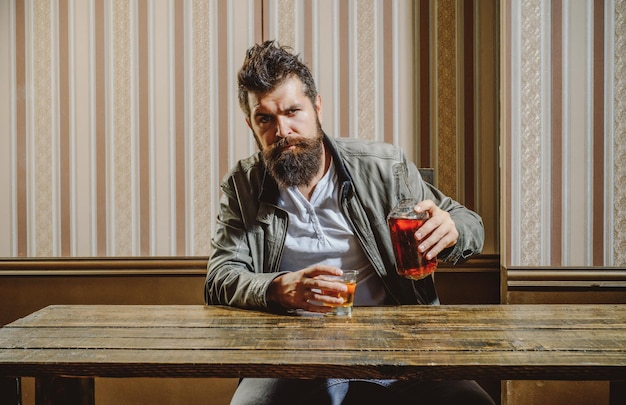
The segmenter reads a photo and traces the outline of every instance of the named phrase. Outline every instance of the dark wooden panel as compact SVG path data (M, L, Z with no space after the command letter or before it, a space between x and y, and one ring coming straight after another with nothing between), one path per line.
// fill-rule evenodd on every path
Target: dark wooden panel
M506 276L506 303L513 303L590 303L626 303L626 269L620 268L594 267L554 267L520 268L514 267L504 269Z
M51 304L203 304L203 291L204 275L189 276L161 275L134 276L130 275L113 276L64 276L26 276L22 277L8 276L0 277L0 303L2 307L0 314L0 324L8 323Z
M626 382L622 381L617 382L611 382L610 387L610 404L613 405L622 404L626 404Z
M90 378L68 378L52 376L53 377L41 377L36 379L36 405L72 404L73 405L95 405L94 388L94 380Z
M21 400L21 386L19 378L12 378L8 377L6 378L0 378L0 403L5 404L19 404Z
M3 309L0 313L0 325L6 324L46 306L54 304L202 304L207 258L139 258L100 258L0 259L0 303ZM437 288L444 304L483 304L499 302L499 255L480 255L457 267L441 263L436 274Z

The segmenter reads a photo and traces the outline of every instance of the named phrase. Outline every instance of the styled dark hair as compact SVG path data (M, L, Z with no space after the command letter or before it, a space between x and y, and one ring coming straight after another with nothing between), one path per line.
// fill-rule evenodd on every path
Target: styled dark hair
M246 115L246 117L250 117L250 108L247 97L250 92L258 94L266 93L274 89L285 80L294 76L300 79L304 86L304 92L314 105L317 94L315 83L309 68L300 60L299 55L291 53L291 48L279 45L278 41L268 40L261 44L257 44L248 49L242 66L238 73L238 95L240 106Z

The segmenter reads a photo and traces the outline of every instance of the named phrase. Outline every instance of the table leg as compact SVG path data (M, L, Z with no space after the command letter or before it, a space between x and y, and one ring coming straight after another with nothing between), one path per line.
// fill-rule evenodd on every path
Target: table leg
M95 405L94 386L94 378L76 378L58 377L55 376L51 377L37 377L35 383L35 405L58 405L65 404L88 405Z
M619 405L626 404L626 382L622 381L611 381L610 384L610 402L609 400L610 405Z
M21 379L17 377L11 378L5 377L7 378L0 378L0 396L3 404L20 405L21 403Z

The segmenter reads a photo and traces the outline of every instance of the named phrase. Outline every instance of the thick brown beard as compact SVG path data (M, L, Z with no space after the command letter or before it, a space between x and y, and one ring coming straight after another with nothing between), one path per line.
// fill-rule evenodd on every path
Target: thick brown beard
M323 147L322 134L320 130L317 137L312 139L297 137L289 137L281 139L266 149L262 152L263 158L270 173L281 188L285 188L295 186L308 186L319 171L322 161ZM295 145L295 149L283 150L285 147Z

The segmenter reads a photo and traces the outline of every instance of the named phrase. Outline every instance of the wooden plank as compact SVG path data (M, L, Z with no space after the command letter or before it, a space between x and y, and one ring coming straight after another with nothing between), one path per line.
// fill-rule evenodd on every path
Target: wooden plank
M364 351L357 354L347 351L305 352L289 350L268 355L258 351L213 351L179 350L142 351L113 350L71 351L50 349L39 355L6 351L0 352L0 375L17 374L24 376L60 375L84 377L88 376L111 377L223 377L230 378L253 377L310 378L359 378L456 379L471 378L500 379L593 380L626 380L623 357L596 353L587 354L577 353L546 360L539 356L529 356L518 351L503 357L501 353L436 352L407 354L401 357L390 358L375 352Z
M61 325L65 327L92 327L96 328L115 327L185 327L224 328L245 326L250 329L267 326L300 328L304 327L317 328L332 328L405 327L424 328L433 327L437 328L446 327L452 329L512 329L516 328L523 329L622 329L626 329L625 311L616 311L608 313L584 313L578 312L559 314L555 313L547 314L532 312L524 314L496 313L444 313L433 311L392 313L391 318L388 313L367 311L363 308L355 308L352 319L341 319L337 317L313 317L275 316L271 318L263 317L261 312L251 316L243 312L236 312L227 317L213 316L208 311L203 318L177 313L168 318L158 314L152 316L127 314L120 317L112 317L105 314L89 313L72 313L71 317L64 319L54 316L43 318L24 318L6 326L6 328L34 328L57 327Z
M531 366L562 367L582 365L589 368L614 367L623 369L625 365L623 352L587 352L575 351L555 356L550 356L541 352L510 352L503 356L503 352L495 351L465 351L451 350L402 352L401 357L389 352L373 351L364 348L359 351L330 349L314 351L306 351L290 349L279 351L232 349L215 350L175 349L131 350L119 349L53 349L39 350L5 349L0 354L0 369L3 375L11 375L11 366L35 370L39 367L71 367L70 363L96 365L101 362L104 366L110 364L121 369L124 362L153 364L160 363L168 365L185 365L194 366L199 362L218 366L223 363L232 365L275 364L285 364L294 366L309 365L316 367L327 365L353 366L357 368L363 365L440 367L445 364L452 366L500 367ZM625 370L615 370L615 374L625 374ZM91 375L92 371L87 371L85 375Z
M364 346L369 351L401 352L454 350L509 351L544 351L546 355L577 351L626 352L626 330L607 330L600 333L589 330L515 330L503 332L495 329L457 331L425 329L403 329L364 331L351 334L327 332L321 335L315 328L290 329L278 328L258 328L253 332L239 328L120 328L90 329L73 327L61 328L29 329L27 335L21 330L7 330L0 338L4 348L31 349L66 348L72 350L93 348L96 343L99 349L113 349L117 348L129 350L172 349L218 350L226 347L235 350L361 350Z
M315 316L290 316L271 314L259 311L254 311L223 307L187 306L116 306L114 311L108 310L109 306L93 306L51 306L7 325L9 327L39 327L64 325L69 326L152 326L156 327L171 326L206 326L215 327L244 324L250 328L272 322L278 325L302 327L307 320L316 326L338 324L363 325L439 325L444 323L453 325L479 327L483 325L527 325L531 319L533 328L576 326L578 328L626 328L626 307L621 305L550 305L549 312L536 305L516 305L514 310L506 310L499 305L487 306L446 306L443 313L440 306L366 307L355 308L353 317L349 319ZM387 317L389 313L393 314L393 318Z

